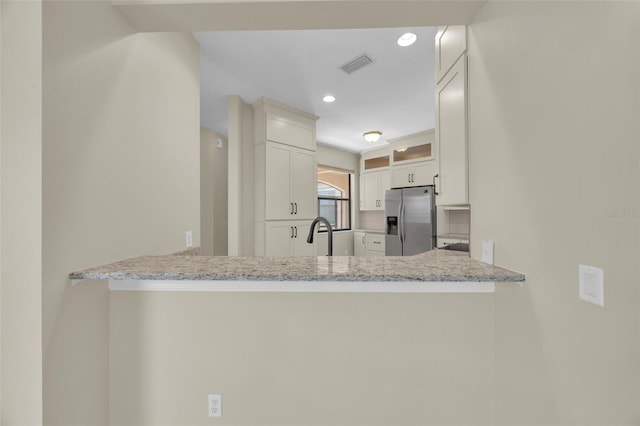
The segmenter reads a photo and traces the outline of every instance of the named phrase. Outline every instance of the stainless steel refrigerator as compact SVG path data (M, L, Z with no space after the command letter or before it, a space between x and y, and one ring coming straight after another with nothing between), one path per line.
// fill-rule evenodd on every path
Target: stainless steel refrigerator
M433 186L424 186L408 188L385 190L385 222L386 226L385 247L385 256L409 256L429 251L436 247L436 212L434 190Z

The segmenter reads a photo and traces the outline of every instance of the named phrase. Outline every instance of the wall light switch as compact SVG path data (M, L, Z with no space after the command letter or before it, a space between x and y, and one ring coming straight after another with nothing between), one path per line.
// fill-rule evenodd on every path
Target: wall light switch
M188 248L192 247L193 243L192 236L192 231L186 231L185 236L186 234L186 247Z
M579 265L579 299L599 306L604 307L604 273L603 269L584 265Z
M483 240L482 243L482 261L489 264L493 265L494 263L494 241L492 240Z

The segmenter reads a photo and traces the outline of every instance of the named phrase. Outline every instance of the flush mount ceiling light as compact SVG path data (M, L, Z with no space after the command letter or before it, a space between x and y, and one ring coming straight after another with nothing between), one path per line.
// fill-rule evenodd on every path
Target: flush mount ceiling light
M331 95L328 95L324 97L323 100L325 103L333 103L336 99L335 97Z
M371 143L373 143L377 142L380 138L382 134L380 131L368 131L363 134L365 140Z
M409 32L404 34L399 38L397 42L399 46L404 47L410 46L410 45L414 44L417 39L417 35Z

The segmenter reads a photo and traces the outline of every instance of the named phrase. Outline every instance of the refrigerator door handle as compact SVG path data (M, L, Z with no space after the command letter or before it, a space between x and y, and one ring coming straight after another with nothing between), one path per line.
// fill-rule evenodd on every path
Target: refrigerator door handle
M405 225L404 216L405 211L404 206L404 202L401 202L398 215L399 227L399 236L401 244L402 245L404 245L405 238L404 225Z

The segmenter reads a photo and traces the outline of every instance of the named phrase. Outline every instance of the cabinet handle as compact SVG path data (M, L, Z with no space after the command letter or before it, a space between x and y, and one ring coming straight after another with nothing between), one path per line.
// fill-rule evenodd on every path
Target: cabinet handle
M433 177L434 194L435 196L439 195L439 194L436 189L436 178L440 179L439 178L439 174L435 174Z
M373 241L373 244L381 244L381 242L379 241Z
M411 182L414 183L415 183L415 176L413 172L411 175Z
M290 238L295 238L293 237L294 233L293 227L290 227Z
M362 239L362 243L364 246L365 242L365 238L363 235Z
M411 180L411 175L409 172L408 177L408 181L410 184Z
M297 203L294 203L294 214L298 215L297 214L298 212Z
M294 238L297 238L298 234L297 230L297 226L294 227L295 234Z
M292 203L290 203L290 214L293 214L294 210L294 204Z

